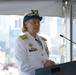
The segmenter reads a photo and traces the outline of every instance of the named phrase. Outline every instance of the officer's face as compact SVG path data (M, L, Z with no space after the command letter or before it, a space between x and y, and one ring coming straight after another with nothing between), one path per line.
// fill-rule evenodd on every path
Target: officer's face
M28 20L25 24L27 25L25 25L26 27L28 32L32 34L33 34L37 35L35 34L39 31L40 25L40 20L35 18L33 19Z

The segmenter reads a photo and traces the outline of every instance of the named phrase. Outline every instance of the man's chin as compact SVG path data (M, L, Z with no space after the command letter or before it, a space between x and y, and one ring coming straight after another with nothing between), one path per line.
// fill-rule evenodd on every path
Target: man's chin
M39 31L40 30L36 30L35 33L38 33Z

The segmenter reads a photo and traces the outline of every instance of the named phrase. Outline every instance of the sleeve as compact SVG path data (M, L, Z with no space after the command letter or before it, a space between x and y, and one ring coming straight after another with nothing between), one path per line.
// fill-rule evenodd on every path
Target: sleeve
M32 75L26 71L29 70L27 68L29 64L28 63L28 54L26 49L27 48L23 47L22 43L23 44L21 40L19 39L17 39L15 45L14 55L16 62L16 64L18 68L20 75Z

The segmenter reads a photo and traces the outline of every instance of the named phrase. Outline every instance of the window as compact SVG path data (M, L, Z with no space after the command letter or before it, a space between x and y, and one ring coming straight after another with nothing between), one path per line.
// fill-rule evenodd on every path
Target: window
M1 22L0 23L0 69L3 74L4 75L10 75L11 72L11 75L18 75L18 71L16 66L13 54L14 49L14 45L16 38L22 34L21 30L22 24L23 23L22 20L23 16L13 15L8 15L10 16L6 15L1 15L0 18ZM60 34L63 34L63 18L55 17L47 17L45 15L42 21L40 27L41 25L39 33L42 37L43 36L48 40L47 43L50 53L50 55L49 59L53 59L55 60L57 64L65 62L65 57L66 59L65 54L65 50L63 50L63 47L66 47L64 46L63 45L63 41L60 36ZM3 70L7 71L7 73L3 73L5 72Z

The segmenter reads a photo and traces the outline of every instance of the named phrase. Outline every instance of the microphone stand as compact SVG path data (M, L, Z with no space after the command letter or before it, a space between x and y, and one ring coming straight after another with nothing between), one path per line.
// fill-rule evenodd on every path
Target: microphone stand
M68 40L76 45L76 43L66 37L62 35L59 35L62 37ZM71 62L72 60L72 49L70 53L71 53Z
M64 38L65 38L75 44L76 44L76 43L66 37L62 35L59 35Z

